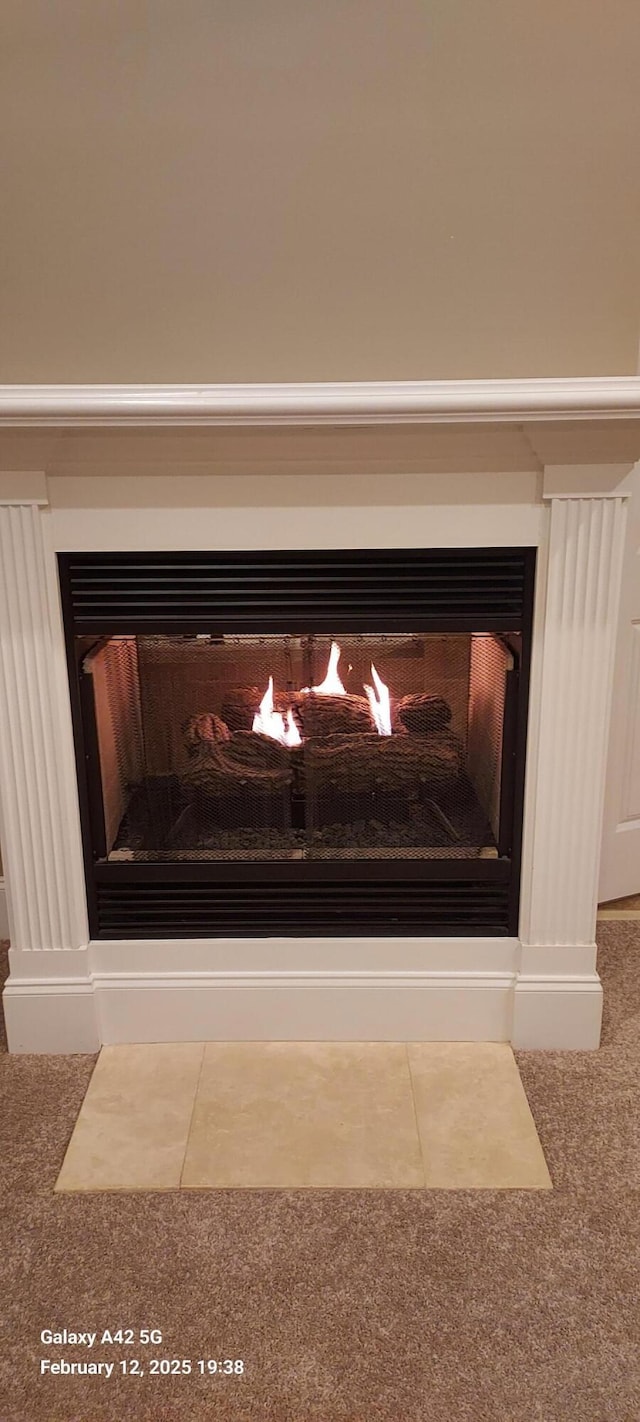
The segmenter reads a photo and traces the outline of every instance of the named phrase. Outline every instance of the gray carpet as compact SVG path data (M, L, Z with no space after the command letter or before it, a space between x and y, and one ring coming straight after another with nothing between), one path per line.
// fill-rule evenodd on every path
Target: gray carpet
M143 1195L53 1196L53 1185L91 1073L94 1058L0 1057L2 1239L4 1339L0 1357L1 1422L281 1422L638 1422L640 1415L640 1112L638 1100L640 1053L640 924L626 921L599 924L600 964L606 1003L603 1045L599 1053L519 1053L518 1062L555 1185L554 1192L198 1192ZM165 1340L152 1356L245 1359L244 1377L38 1378L36 1359L63 1351L38 1344L41 1328L101 1329L160 1327ZM143 1355L143 1349L64 1349L70 1359Z

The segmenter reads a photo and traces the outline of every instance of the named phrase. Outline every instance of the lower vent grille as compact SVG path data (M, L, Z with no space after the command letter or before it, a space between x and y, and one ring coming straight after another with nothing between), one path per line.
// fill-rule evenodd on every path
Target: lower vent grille
M321 885L259 884L225 885L182 882L100 885L96 888L99 938L114 939L124 938L321 936L506 935L509 931L509 886L480 881L433 881L415 884L329 881Z

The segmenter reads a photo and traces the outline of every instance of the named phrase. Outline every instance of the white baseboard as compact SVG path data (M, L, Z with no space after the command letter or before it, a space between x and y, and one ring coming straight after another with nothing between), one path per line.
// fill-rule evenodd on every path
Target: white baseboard
M602 990L597 975L556 980L541 977L519 980L517 975L493 972L307 973L212 973L202 972L130 973L101 971L74 978L10 978L3 998L11 1052L83 1053L97 1051L101 1043L206 1040L339 1040L509 1041L522 1048L590 1049L598 1045Z
M544 1050L595 1050L600 1044L603 993L600 979L595 971L589 974L578 974L555 977L531 974L520 974L515 985L512 1035L511 1040L514 1048Z
M509 976L493 973L272 973L198 974L118 977L105 974L94 976L102 1041L111 1042L182 1040L356 1040L379 1041L426 1040L509 1040L512 981Z
M13 1053L46 1054L93 1053L99 1051L101 1043L98 1031L95 996L92 982L86 978L67 978L43 980L10 978L4 989L3 1003L9 1051Z
M0 877L0 941L8 939L9 935L9 925L5 885L4 878Z

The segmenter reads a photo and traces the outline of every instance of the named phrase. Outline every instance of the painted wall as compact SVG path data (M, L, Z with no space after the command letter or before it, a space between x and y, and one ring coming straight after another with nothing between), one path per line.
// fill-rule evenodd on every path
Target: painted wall
M636 138L640 129L640 32L636 0L578 6L574 0L341 0L243 0L242 5L208 0L148 4L143 0L4 0L0 16L0 124L3 134L3 251L0 293L0 381L222 381L612 374L636 371L639 314L637 253L640 212Z

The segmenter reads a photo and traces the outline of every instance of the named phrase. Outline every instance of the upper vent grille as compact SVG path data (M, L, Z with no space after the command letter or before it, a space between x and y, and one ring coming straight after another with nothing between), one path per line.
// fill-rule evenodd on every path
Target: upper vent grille
M521 630L523 624L528 579L532 574L535 549L481 549L270 552L92 554L74 553L59 556L67 618L76 633L209 632L317 632Z

